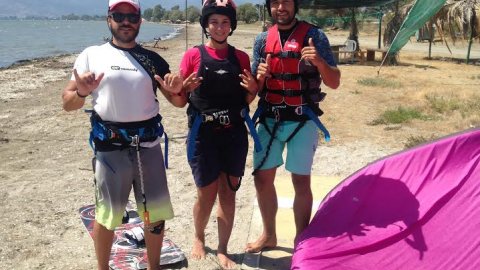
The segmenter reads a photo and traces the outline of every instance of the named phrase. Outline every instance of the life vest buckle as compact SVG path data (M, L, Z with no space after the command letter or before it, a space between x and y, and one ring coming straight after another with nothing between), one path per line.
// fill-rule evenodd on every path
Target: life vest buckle
M275 121L278 122L281 120L280 113L279 109L275 109L273 110L275 117Z
M135 135L135 136L130 137L131 141L131 144L130 145L134 147L138 147L140 144L140 137L139 135Z
M228 125L230 124L230 120L228 115L221 115L220 114L219 119L220 124L224 125Z
M303 106L299 106L295 108L295 113L298 115L303 115Z
M203 124L204 123L214 121L214 117L213 115L201 114Z
M240 112L240 116L243 118L245 118L246 117L248 113L246 108L243 108Z

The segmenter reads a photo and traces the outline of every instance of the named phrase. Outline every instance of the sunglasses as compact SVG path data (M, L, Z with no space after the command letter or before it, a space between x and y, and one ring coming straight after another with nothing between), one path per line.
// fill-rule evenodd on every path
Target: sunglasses
M139 14L131 13L126 14L122 13L119 13L115 12L116 13L111 13L108 17L113 19L116 23L122 23L125 19L126 18L130 23L135 24L139 22L141 17Z

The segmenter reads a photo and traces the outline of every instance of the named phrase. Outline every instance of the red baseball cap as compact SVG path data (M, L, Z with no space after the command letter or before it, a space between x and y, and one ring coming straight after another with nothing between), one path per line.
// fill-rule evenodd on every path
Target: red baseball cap
M135 8L139 13L140 9L140 4L138 0L109 0L109 11L113 10L118 4L125 3L129 4Z

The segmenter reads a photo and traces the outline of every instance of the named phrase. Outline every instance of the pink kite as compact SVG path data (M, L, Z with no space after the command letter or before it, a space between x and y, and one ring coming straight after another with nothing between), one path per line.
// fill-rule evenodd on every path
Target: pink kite
M360 269L364 270L391 269L442 269L480 269L480 129L477 128L398 153L375 162L358 171L346 179L331 191L322 202L311 223L298 239L292 260L292 269Z

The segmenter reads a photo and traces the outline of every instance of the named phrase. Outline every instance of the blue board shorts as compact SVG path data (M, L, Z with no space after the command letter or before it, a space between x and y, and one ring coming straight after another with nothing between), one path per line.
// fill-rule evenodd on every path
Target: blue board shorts
M110 230L114 229L122 223L122 219L131 189L133 189L139 215L143 220L144 207L137 158L136 148L130 147L125 149L105 152L97 152L94 161L96 186L96 213L95 218L97 222ZM160 143L150 148L141 148L140 153L144 182L144 187L146 199L146 206L149 213L151 223L173 218L173 210L167 183L162 151Z
M246 161L246 157L248 152L248 133L244 124L242 123L226 128L216 128L205 124L200 127L195 143L195 152L193 158L189 162L195 182L197 187L206 187L215 181L219 176L221 171L233 177L242 177L244 173Z
M310 175L313 162L313 158L318 145L319 135L318 128L312 120L308 120L305 124L289 142L286 141L298 126L299 122L291 121L284 121L280 123L269 151L268 157L262 167L258 168L265 156L271 136L263 124L259 124L257 130L263 150L259 152L254 152L254 156L253 160L255 169L264 170L279 167L284 163L283 158L283 152L286 144L287 148L286 163L285 167L289 172L300 175ZM275 124L275 120L271 118L266 118L265 122L268 126L268 130L272 131Z

